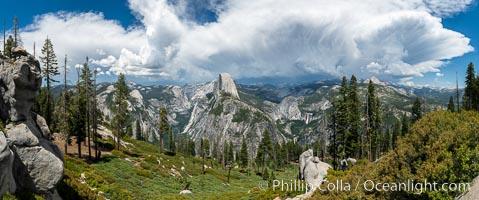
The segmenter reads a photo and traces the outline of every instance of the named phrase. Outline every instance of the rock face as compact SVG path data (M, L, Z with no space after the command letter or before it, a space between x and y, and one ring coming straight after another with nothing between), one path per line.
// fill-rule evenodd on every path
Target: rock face
M300 180L304 180L304 176L303 172L307 162L313 157L313 151L314 150L310 149L301 154L299 160L300 167L299 172L299 178Z
M321 182L327 174L327 170L332 167L330 165L321 161L320 161L318 157L312 157L306 164L303 171L304 175L304 179L307 183L312 185L313 188L317 188L320 186Z
M2 119L9 119L12 121L25 121L30 115L30 111L35 99L39 92L41 87L41 74L38 61L31 56L20 57L14 62L12 64L10 59L0 61L0 80L3 87L0 88L0 92L2 96L0 104L1 116Z
M468 191L464 193L458 197L454 198L457 200L476 200L479 196L479 177L475 177L477 178L474 178Z
M13 193L16 189L15 181L13 175L12 170L14 158L13 152L9 149L6 139L3 132L0 131L0 197L7 192Z
M55 187L62 180L64 166L62 153L56 145L51 142L51 134L44 118L30 111L38 94L41 87L41 75L39 62L25 51L21 49L16 49L18 58L14 61L0 56L0 83L2 86L0 89L0 117L3 122L11 122L5 126L5 133L0 131L0 197L7 192L15 192L28 191L43 194L48 198L54 197L58 197Z
M313 189L318 188L321 183L321 182L327 174L327 170L332 167L327 163L320 161L319 157L313 156L313 151L314 150L310 149L301 154L299 159L300 163L300 179L306 180L306 184L307 183L313 187Z
M233 97L235 97L239 99L239 96L236 88L236 84L228 73L221 73L220 75L219 73L218 84L218 90L223 92L228 93Z

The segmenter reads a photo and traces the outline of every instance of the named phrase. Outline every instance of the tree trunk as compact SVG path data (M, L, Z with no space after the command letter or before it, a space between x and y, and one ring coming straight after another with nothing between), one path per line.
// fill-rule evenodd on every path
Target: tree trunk
M121 124L120 120L121 119L117 119L117 125L116 123L117 131L117 150L120 150L120 124ZM120 109L121 105L121 100L119 100L118 103L118 111L117 116L120 111L121 113ZM120 94L118 98L121 99L121 95ZM118 118L118 116L116 117Z
M97 111L96 93L96 75L97 71L95 69L94 74L94 92L93 96L94 98L93 115L94 124L93 125L93 135L94 141L95 147L94 145L95 151L95 159L97 160L99 159L98 152L97 135L97 115L96 111Z
M228 169L228 172L227 183L230 183L230 177L231 165Z
M77 136L78 151L78 155L79 153L78 157L81 158L81 141L79 136Z
M262 165L262 170L261 174L263 175L265 167L265 159L266 153L264 148L266 147L263 148Z
M85 89L86 105L86 127L88 139L87 141L88 143L88 159L90 160L92 159L91 152L91 144L90 140L91 136L90 131L90 118L89 101L89 94L88 90L89 85L88 82L90 81L89 78L88 69L86 72L86 77L88 80L89 81L85 80L85 85L86 85ZM88 60L87 61L88 63Z
M160 153L163 153L163 147L164 149L163 140L163 133L162 135L161 130L160 131L159 135L160 139ZM160 126L160 130L161 128Z
M46 64L46 73L45 71L46 77L47 86L46 91L47 89L46 94L46 110L44 114L45 114L47 125L50 126L51 117L50 114L50 85L49 68L50 67L49 60L49 52L47 47Z
M202 174L205 174L205 155L203 151L202 156Z

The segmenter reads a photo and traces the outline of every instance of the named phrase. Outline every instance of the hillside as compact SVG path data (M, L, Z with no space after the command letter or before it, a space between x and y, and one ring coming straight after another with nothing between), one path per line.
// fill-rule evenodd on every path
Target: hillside
M357 191L347 192L336 191L330 192L316 192L312 199L341 199L362 197L364 199L454 199L462 195L465 191L459 191L460 185L471 183L473 179L479 175L479 112L463 111L459 113L441 111L429 113L412 126L408 134L399 139L397 147L389 151L376 163L363 160L349 170L344 172L330 171L327 177L330 183L334 183L338 180L351 183L356 183L360 180L371 180L377 183L405 183L409 180L415 183L423 183L425 179L430 183L435 182L439 185L436 190L431 190L426 187L407 191L375 191L369 192L360 187ZM455 183L458 190L441 190L443 183L450 185ZM470 189L475 191L477 186Z
M158 146L141 141L133 140L127 140L133 144L132 148L120 151L114 150L112 155L104 155L100 161L93 163L87 163L79 159L66 156L65 162L65 176L58 188L59 192L64 199L172 199L253 199L261 193L257 183L264 182L260 176L240 172L239 168L231 169L230 184L227 183L228 170L222 168L221 164L211 159L206 160L205 165L207 165L206 174L201 174L202 159L178 153L174 156L160 154ZM291 166L283 172L275 172L277 178L289 179L296 175L296 166ZM179 194L188 184L192 194Z

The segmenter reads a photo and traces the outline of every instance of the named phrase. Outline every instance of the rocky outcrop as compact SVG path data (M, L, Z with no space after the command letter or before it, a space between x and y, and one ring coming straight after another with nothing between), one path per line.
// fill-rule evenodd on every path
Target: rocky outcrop
M313 151L314 150L310 149L301 154L299 160L299 178L300 180L304 180L304 176L303 172L307 162L313 157Z
M0 196L7 192L15 192L28 191L40 194L44 194L46 198L58 198L55 187L62 180L64 166L62 153L56 145L51 142L51 134L44 118L30 111L39 92L41 85L41 74L39 62L25 51L21 49L15 50L16 60L4 58L0 58L0 93L2 98L0 98L0 117L3 123L8 123L5 127L5 132L0 132L0 169L1 173L0 178Z
M330 165L326 163L321 161L318 157L314 156L313 151L314 150L310 149L301 154L299 159L300 163L299 178L306 181L305 182L309 185L313 187L313 189L318 188L321 183L321 182L327 174L328 169L332 167Z
M40 91L41 83L41 73L38 61L31 56L19 57L14 63L11 59L1 60L0 63L0 83L2 87L0 87L0 93L3 95L0 103L1 117L3 119L9 119L12 121L25 121L30 115L30 111L36 97Z
M306 164L303 171L304 176L304 180L310 185L313 187L313 191L316 187L317 188L320 186L321 182L325 177L327 174L328 169L332 167L330 165L326 163L321 161L318 157L312 157Z
M472 182L470 188L468 188L469 190L465 192L461 195L460 196L455 198L457 200L476 200L479 196L479 176L475 178L474 178Z
M314 193L314 192L320 185L324 179L327 174L328 169L332 167L325 162L319 161L321 160L312 153L314 153L312 149L309 149L301 154L299 159L300 165L299 176L300 180L304 180L307 185L306 193L298 195L292 198L287 198L287 200L297 200L310 199Z
M14 158L13 152L9 149L6 139L3 132L0 131L0 197L7 192L13 193L16 189L15 181L13 175L12 171Z
M235 83L231 77L228 73L221 73L220 75L219 73L218 84L218 91L221 91L230 94L231 96L239 99L239 97Z

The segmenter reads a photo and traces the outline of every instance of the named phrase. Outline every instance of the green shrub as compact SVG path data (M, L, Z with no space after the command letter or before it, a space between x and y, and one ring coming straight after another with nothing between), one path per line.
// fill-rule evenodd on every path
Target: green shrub
M114 155L120 157L127 157L122 151L114 150L111 151L112 155Z
M236 113L235 114L233 117L232 122L240 122L247 121L249 117L249 113L252 112L248 109L244 108L240 108L240 110Z
M144 161L152 164L157 164L158 162L158 158L154 156L148 155L144 158Z
M65 173L63 179L59 184L57 187L58 192L63 199L97 199L97 193L94 191L90 190L89 186L85 184L83 184L77 179L80 177L73 172L68 169L65 169L64 172Z
M207 93L206 96L208 100L211 100L212 97L214 97L214 93Z
M223 112L223 105L222 103L218 103L218 105L216 107L212 109L211 113L217 116L221 115Z
M440 111L427 114L414 124L406 135L399 138L396 148L386 153L378 163L368 162L360 159L351 169L344 172L338 172L330 169L327 176L328 180L333 183L338 180L345 182L354 183L358 180L372 180L378 183L407 183L409 179L417 183L426 180L431 183L436 182L439 186L443 183L466 183L470 182L479 175L479 112L465 111L458 113ZM312 198L317 199L432 199L453 199L462 193L462 191L424 191L420 194L416 194L417 191L411 191L365 192L360 190L352 192L316 192Z
M153 174L149 171L148 170L144 170L137 168L133 168L134 172L138 175L148 178L153 178Z

